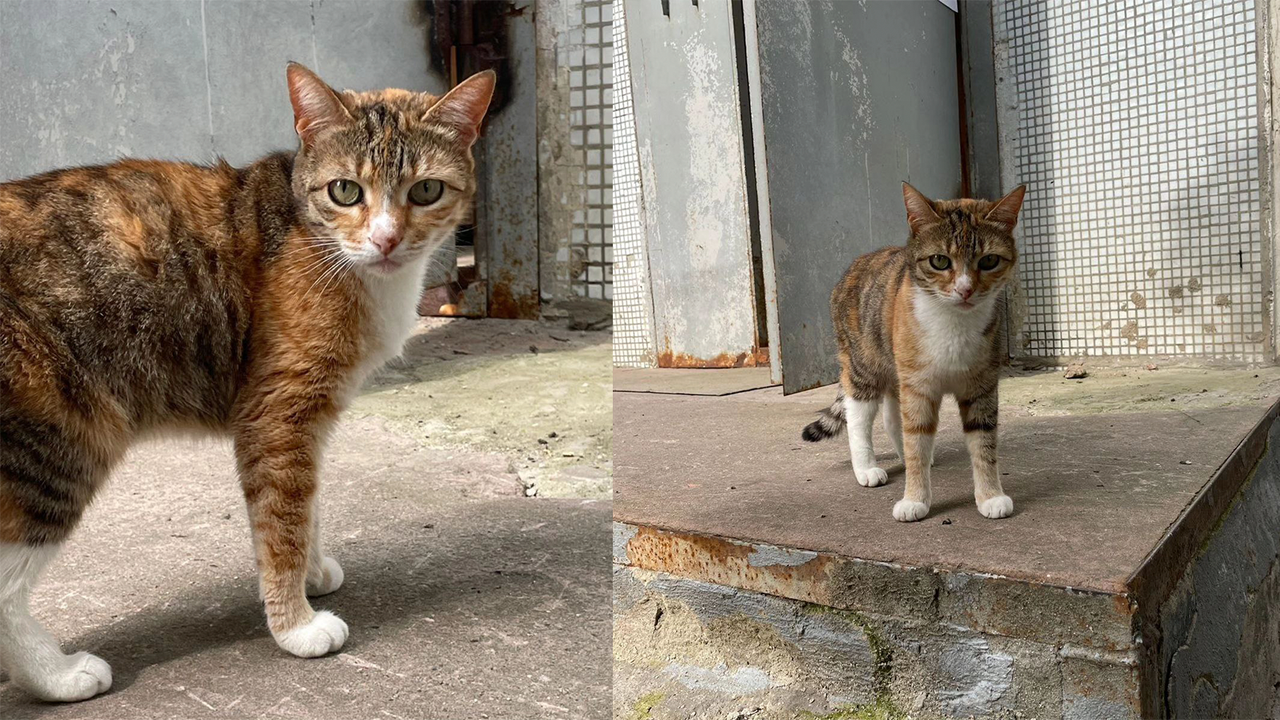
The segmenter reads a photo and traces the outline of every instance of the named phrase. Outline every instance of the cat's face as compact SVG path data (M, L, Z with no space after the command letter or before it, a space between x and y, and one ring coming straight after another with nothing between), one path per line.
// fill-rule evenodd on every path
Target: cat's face
M980 306L994 298L1010 278L1017 259L1017 251L1012 233L1026 188L1021 186L997 202L974 200L931 201L904 182L904 194L911 234L907 249L912 277L917 286L942 302L963 310Z
M336 93L302 65L291 64L287 73L301 147L295 159L293 187L300 210L316 241L343 260L344 264L375 275L390 275L409 267L439 248L469 215L476 186L471 150L495 85L492 71L470 77L443 97L398 90Z

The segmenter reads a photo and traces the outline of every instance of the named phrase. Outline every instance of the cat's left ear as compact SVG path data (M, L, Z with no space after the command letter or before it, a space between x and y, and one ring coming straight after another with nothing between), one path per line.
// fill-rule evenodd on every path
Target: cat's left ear
M1026 186L1020 185L996 203L988 212L985 217L986 220L1003 225L1007 232L1012 232L1017 222L1018 216L1024 197Z
M454 88L432 106L423 117L424 121L443 123L457 130L460 140L469 147L478 138L482 121L489 106L496 84L496 74L491 70L486 70L468 78Z

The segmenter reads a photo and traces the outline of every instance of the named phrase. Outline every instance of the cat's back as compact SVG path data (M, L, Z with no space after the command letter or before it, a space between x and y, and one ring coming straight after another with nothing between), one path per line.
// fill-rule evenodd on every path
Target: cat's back
M831 298L832 314L837 327L846 326L859 327L867 321L878 319L886 305L890 305L893 292L900 284L906 272L905 255L906 247L887 247L860 256L853 261L833 290Z
M0 184L0 250L6 258L39 256L49 260L58 259L71 249L88 250L102 243L126 259L142 260L140 256L179 242L218 242L227 240L226 204L239 183L239 172L223 163L211 166L147 160L123 160L113 164L62 169Z
M39 364L65 387L89 384L114 397L137 418L169 414L224 416L251 318L250 290L258 253L251 238L235 231L235 200L245 175L223 163L211 166L144 160L125 160L109 165L65 169L0 184L0 334L8 334L12 341L0 343L0 381L24 366Z

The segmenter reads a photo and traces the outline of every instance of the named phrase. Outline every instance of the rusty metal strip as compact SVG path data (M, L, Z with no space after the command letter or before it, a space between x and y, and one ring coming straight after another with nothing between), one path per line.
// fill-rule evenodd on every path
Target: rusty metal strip
M614 561L637 569L834 608L970 628L975 631L1057 645L1070 644L1129 657L1133 651L1133 605L1124 593L1083 592L1052 585L948 569L903 566L698 534L616 523ZM1045 622L1042 607L1058 608L1057 622Z

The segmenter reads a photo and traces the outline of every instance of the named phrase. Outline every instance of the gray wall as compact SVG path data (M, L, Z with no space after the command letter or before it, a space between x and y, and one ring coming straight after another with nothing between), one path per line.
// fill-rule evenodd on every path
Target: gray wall
M303 62L337 88L370 89L392 86L441 93L447 84L430 69L426 52L427 21L412 0L0 0L0 148L0 179L11 179L65 166L103 162L126 156L208 162L220 154L233 164L245 164L272 150L296 147L285 76L288 60Z

